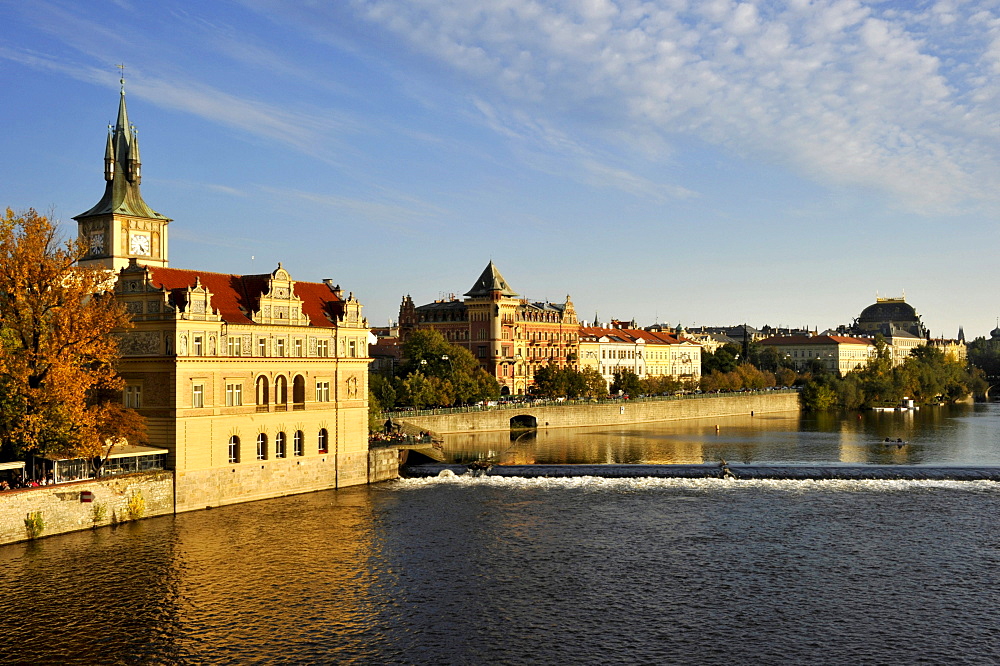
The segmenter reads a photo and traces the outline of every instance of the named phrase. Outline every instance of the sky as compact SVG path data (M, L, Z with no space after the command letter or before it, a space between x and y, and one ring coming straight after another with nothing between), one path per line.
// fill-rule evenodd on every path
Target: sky
M117 111L122 63L130 120L139 130L145 202L170 219L170 266L241 274L272 272L279 261L299 280L332 279L361 300L371 325L386 325L408 293L418 305L468 291L491 259L517 293L534 301L574 300L580 320L634 319L640 324L809 326L821 330L850 322L878 296L906 297L935 336L988 336L1000 312L994 273L1000 232L1000 2L807 0L750 3L721 0L359 0L280 2L276 0L158 1L0 0L0 119L3 123L0 206L51 213L75 236L74 217L102 197L105 130Z

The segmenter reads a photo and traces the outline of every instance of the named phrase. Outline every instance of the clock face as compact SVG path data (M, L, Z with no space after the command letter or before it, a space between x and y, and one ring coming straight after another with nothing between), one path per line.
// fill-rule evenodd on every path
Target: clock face
M90 235L90 254L95 255L103 254L104 250L104 234L100 232L95 232Z
M143 234L132 234L130 238L130 253L136 255L141 255L146 256L150 254L150 241L149 237Z

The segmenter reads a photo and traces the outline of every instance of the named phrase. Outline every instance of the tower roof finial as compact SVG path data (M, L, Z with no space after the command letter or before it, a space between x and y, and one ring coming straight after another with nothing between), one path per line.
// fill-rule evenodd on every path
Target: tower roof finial
M125 67L124 63L122 63L115 66L120 69L120 84L121 86L120 91L123 96L125 92L124 85L125 87L124 71Z

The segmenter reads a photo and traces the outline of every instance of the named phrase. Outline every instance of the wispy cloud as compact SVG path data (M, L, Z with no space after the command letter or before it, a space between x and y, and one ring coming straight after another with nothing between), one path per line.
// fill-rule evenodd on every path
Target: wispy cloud
M495 130L518 140L524 134L497 118L522 113L554 124L662 137L690 134L733 150L777 159L824 182L879 188L918 210L945 207L976 200L995 203L1000 186L1000 117L997 54L1000 50L1000 18L995 7L940 2L903 5L842 0L796 0L781 4L715 0L698 2L621 0L555 1L509 0L484 4L452 0L354 0L355 12L408 43L412 48L468 76L493 106L478 105Z
M427 230L427 226L446 217L447 211L438 206L418 200L409 196L384 192L367 199L285 188L262 186L261 190L270 194L294 208L307 204L317 207L328 212L331 220L340 220L349 219L354 223L374 224L381 227L404 233Z

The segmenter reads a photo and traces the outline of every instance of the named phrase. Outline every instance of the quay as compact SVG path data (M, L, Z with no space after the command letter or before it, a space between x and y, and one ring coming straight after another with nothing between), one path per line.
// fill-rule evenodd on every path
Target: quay
M480 407L390 412L393 422L441 434L506 430L521 428L551 428L601 426L799 411L798 390L790 389L645 397L629 399L609 399L598 401L574 401L514 402Z

